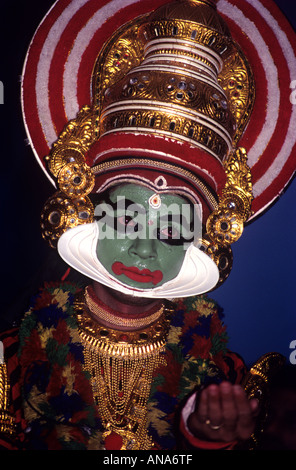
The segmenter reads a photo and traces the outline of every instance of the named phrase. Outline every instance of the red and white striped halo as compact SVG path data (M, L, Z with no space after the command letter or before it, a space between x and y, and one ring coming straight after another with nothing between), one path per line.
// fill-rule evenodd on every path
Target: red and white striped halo
M118 27L137 16L149 12L168 0L58 0L45 17L36 32L30 45L23 71L22 88L22 102L24 119L30 143L38 160L45 172L44 157L48 154L52 144L69 120L74 118L81 107L92 102L91 89L91 74L98 54L103 44ZM296 35L288 22L272 0L218 0L217 5L218 10L228 23L233 37L239 44L246 54L254 72L256 87L256 100L251 120L240 142L247 150L252 173L255 199L253 203L254 218L263 211L279 196L294 174L296 167L296 107L290 99L291 93L291 84L296 78Z

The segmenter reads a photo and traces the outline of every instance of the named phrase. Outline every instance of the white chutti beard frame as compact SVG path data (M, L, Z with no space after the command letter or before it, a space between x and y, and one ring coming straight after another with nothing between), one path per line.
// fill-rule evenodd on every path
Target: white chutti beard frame
M58 251L63 260L70 266L87 277L104 285L128 295L132 296L150 298L164 298L169 299L193 296L208 292L215 287L219 279L219 272L217 266L211 258L192 244L187 249L182 266L178 275L173 279L158 287L147 289L140 289L129 286L121 282L110 274L98 260L96 252L97 243L99 236L99 230L97 222L89 224L80 225L65 232L60 238L58 244Z

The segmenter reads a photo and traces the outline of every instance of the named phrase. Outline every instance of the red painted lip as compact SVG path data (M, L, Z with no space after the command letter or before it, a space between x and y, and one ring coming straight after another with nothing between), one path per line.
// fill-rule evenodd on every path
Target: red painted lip
M136 266L127 267L123 263L119 262L114 262L112 266L113 272L117 275L123 274L134 281L144 283L151 282L155 285L161 281L163 277L163 273L159 270L157 270L152 272L148 269L139 270Z

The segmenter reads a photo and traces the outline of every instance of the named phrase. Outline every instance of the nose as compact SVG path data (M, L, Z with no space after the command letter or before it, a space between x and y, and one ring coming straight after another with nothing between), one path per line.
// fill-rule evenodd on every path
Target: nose
M133 257L137 256L143 259L148 260L148 259L153 260L157 259L157 253L154 239L144 239L136 238L132 243L128 251L131 256Z

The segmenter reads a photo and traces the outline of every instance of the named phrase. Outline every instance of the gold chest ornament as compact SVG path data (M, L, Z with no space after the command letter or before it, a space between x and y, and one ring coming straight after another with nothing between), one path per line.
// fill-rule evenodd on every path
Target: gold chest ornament
M160 366L166 364L163 356L172 310L167 306L162 306L152 317L158 316L157 320L151 323L151 316L147 317L145 327L143 318L138 320L142 328L131 331L122 331L106 327L94 320L88 310L91 305L87 300L87 294L82 293L77 297L74 305L79 326L79 332L84 346L85 370L89 373L94 399L105 430L102 435L102 446L107 449L116 450L150 450L153 446L152 438L148 434L147 427L148 401L154 372Z

